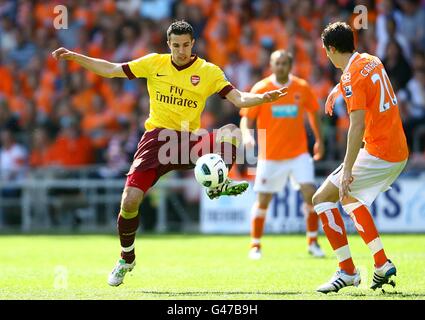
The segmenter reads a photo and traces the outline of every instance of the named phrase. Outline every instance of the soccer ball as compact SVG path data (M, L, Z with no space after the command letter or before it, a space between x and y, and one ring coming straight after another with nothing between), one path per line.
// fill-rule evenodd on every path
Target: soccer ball
M228 169L225 163L221 157L217 154L210 153L212 154L206 154L200 157L196 162L194 170L195 177L199 184L205 187L214 188L219 186L224 183L227 177L228 173Z

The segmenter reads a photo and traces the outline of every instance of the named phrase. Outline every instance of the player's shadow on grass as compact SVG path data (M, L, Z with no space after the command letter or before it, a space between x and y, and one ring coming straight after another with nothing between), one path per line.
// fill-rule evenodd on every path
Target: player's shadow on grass
M425 293L421 294L422 293L410 293L402 292L398 291L390 292L384 290L383 293L381 290L382 295L391 296L392 296L395 298L399 297L406 298L418 298L425 299Z
M328 294L331 296L335 296L339 295L357 297L392 297L395 299L405 298L424 299L425 297L425 293L409 293L398 291L391 291L379 290L373 291L368 289L368 291L358 292L349 292L345 293L342 291L338 293L332 293Z
M293 291L269 291L265 292L255 291L184 291L180 292L164 291L140 291L140 293L153 295L174 297L181 296L195 296L218 295L262 295L266 296L271 295L283 295L281 296L290 295L305 295L307 292ZM361 297L385 297L404 298L423 299L425 298L425 294L417 293L408 293L397 291L390 292L386 291L382 292L381 290L374 292L349 292L345 293L341 292L337 293L331 293L327 296L332 297L344 296ZM324 295L318 293L319 296L324 297Z
M175 296L187 296L185 295L194 296L217 295L301 295L305 293L301 292L279 291L260 292L256 291L185 291L181 292L163 291L141 291L141 293L146 294L160 295Z

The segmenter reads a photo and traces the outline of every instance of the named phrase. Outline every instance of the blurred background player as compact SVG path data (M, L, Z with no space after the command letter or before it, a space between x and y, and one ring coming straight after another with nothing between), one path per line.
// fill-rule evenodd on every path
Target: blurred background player
M292 54L284 50L273 51L270 58L271 75L256 83L250 92L257 93L263 93L284 86L288 88L287 95L272 103L263 104L253 108L240 110L241 117L240 125L245 146L253 148L255 141L253 133L256 124L257 130L265 130L266 138L259 138L259 157L254 188L257 193L257 201L252 208L251 237L251 248L248 255L252 259L261 259L261 238L263 234L266 215L269 204L274 194L281 191L290 177L293 186L302 193L304 200L303 209L305 217L308 252L315 257L325 256L317 241L318 233L318 217L312 206L312 197L316 190L313 159L308 152L306 131L304 121L306 112L315 137L314 152L314 161L322 158L324 152L318 111L320 106L312 90L306 81L291 74L293 59Z
M335 292L346 286L358 286L361 279L352 260L344 224L336 202L340 200L346 213L350 215L358 232L373 254L375 265L371 288L376 289L387 283L395 284L388 279L396 273L396 266L386 257L380 237L370 212L369 208L380 192L386 191L404 169L408 156L408 149L395 94L382 62L376 57L368 54L355 52L353 31L350 26L342 22L337 22L327 26L322 34L322 41L328 57L336 68L343 70L340 82L331 93L326 103L326 110L331 116L335 99L341 92L346 103L350 121L345 158L343 162L326 180L315 194L313 198L314 207L322 222L324 231L339 261L339 269L330 280L316 290L323 293Z
M52 54L57 59L71 60L101 76L111 78L116 77L133 79L138 78L146 78L150 97L150 114L145 123L146 131L140 141L127 177L127 181L123 192L118 220L118 231L122 248L121 257L108 278L108 285L117 286L121 284L126 273L135 267L135 237L139 224L139 207L147 191L167 172L178 169L192 169L196 160L190 155L196 146L195 153L200 156L204 153L216 152L220 154L230 167L236 156L236 149L241 140L239 131L236 125L231 124L221 127L217 133L199 136L195 133L200 127L200 118L207 98L216 92L239 108L243 108L274 101L286 94L284 88L260 94L241 92L233 87L219 67L192 54L194 43L192 26L185 21L175 21L167 28L167 44L172 54L162 54L152 53L127 63L112 63L106 60L93 58L62 48L55 50ZM238 195L248 188L248 182L237 182L227 179L220 187L207 189L208 197L213 198L223 195ZM170 147L169 151L174 155L171 162L164 163L165 159L161 159L161 147L166 144ZM186 159L191 162L185 163L180 159Z

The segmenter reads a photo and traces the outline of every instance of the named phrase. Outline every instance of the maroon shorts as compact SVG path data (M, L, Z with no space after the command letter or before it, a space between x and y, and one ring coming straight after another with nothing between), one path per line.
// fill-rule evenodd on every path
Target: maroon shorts
M156 182L161 176L172 170L185 170L194 168L196 159L203 154L214 152L215 146L215 134L211 133L201 136L186 132L182 132L166 129L155 129L144 133L138 145L138 148L134 156L133 162L127 175L126 186L137 187L146 193Z

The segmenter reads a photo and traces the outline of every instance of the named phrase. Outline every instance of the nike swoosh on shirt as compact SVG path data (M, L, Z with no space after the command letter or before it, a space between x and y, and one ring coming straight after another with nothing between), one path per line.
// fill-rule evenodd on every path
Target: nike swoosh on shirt
M167 76L164 74L158 74L157 72L156 76L158 77Z

